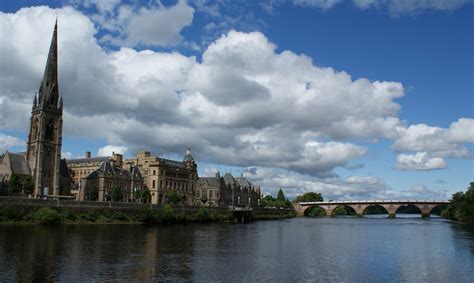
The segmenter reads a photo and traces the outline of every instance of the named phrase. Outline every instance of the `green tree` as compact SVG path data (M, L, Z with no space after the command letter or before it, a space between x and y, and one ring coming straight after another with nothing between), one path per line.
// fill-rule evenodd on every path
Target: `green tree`
M29 176L26 176L24 184L24 188L23 189L25 194L29 194L33 193L34 185L33 180L32 182L32 177L28 175Z
M140 196L143 203L148 203L151 197L150 195L150 191L146 185L141 192L141 196Z
M176 216L173 209L169 204L165 204L159 212L159 216L160 220L164 223L172 223L176 221Z
M112 195L111 193L112 201L117 202L121 201L123 198L123 194L120 188L116 187L115 186L112 190Z
M175 190L171 190L166 193L166 201L167 203L175 205L181 203L183 198L182 195Z
M286 200L286 198L282 189L280 188L277 194L277 198L276 199L277 201L281 201L285 202Z
M296 197L295 202L319 202L323 201L323 198L321 194L319 193L313 192L309 192L302 195Z
M98 199L98 189L95 187L87 187L85 193L85 198L86 200L95 201Z
M34 213L33 218L35 221L41 224L59 224L61 221L61 216L59 212L54 209L47 207L43 207L38 210Z
M13 173L12 173L9 179L9 183L8 190L10 193L19 193L21 189L21 180L19 176Z
M447 218L464 222L474 222L474 182L470 182L470 187L468 187L466 192L458 192L453 195L449 205L441 214L442 216Z

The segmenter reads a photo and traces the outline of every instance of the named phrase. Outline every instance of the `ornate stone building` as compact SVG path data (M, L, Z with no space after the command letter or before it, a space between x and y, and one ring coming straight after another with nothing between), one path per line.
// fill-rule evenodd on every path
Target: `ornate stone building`
M227 206L226 199L226 187L224 181L219 172L217 172L215 177L200 177L197 183L195 206L207 206L211 207L216 206Z
M34 195L37 196L46 194L51 195L68 195L69 191L65 188L61 187L60 163L61 157L63 101L59 94L58 83L58 65L57 42L57 22L56 22L51 43L44 73L39 89L38 96L35 95L32 109L28 139L26 156L34 183Z
M260 194L260 187L253 184L242 176L239 178L234 178L231 173L226 173L222 178L218 171L215 177L203 177L199 178L196 193L196 197L195 206L222 206L245 207L258 207L261 195Z
M105 161L95 170L82 179L78 200L107 201L112 199L113 190L119 190L122 199L118 201L126 202L138 202L139 197L143 189L143 179L137 167L132 165L128 170L121 167L122 164L118 164L112 161Z
M74 185L78 185L82 179L86 177L91 173L99 168L103 162L112 161L115 166L122 167L123 157L121 154L112 153L112 156L106 156L92 157L91 152L87 151L85 154L84 158L72 159L67 160L67 164L69 169L71 173L72 180Z
M171 191L175 191L182 196L182 203L186 205L194 205L196 183L198 176L196 163L192 156L189 146L182 162L161 158L152 155L147 151L138 152L135 159L126 159L123 166L137 166L144 178L144 182L150 191L151 195L151 200L153 204L162 204L166 203L166 194Z

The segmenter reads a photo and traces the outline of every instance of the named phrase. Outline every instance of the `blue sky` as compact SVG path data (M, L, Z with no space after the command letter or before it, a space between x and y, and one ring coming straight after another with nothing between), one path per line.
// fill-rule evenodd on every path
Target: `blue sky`
M108 155L112 150L122 152L129 157L139 150L147 149L161 156L180 159L189 144L199 165L200 175L213 175L216 169L238 175L242 172L269 193L274 193L281 186L290 197L309 191L318 191L331 199L376 198L447 198L454 192L464 189L474 178L472 157L474 138L474 53L473 34L474 6L472 1L434 1L366 0L342 1L319 0L243 1L13 1L7 0L0 3L1 51L0 94L0 150L24 151L28 128L30 103L41 77L55 15L59 15L60 84L65 100L63 155L70 158L81 156L85 150Z

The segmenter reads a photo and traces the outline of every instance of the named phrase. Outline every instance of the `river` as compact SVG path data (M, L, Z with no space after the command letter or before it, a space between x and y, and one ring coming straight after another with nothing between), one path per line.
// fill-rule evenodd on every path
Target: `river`
M418 218L405 218L389 219L373 217L361 218L335 217L331 218L299 218L276 221L259 221L248 224L185 224L166 226L120 225L73 225L51 226L25 225L0 225L0 282L13 281L51 281L70 282L111 281L138 282L170 280L207 282L211 281L232 282L252 281L299 282L474 282L474 227L460 224L437 218L425 220Z

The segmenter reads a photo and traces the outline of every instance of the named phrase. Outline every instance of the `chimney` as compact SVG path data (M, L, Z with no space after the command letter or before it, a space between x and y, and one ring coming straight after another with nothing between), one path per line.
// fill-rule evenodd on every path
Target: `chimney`
M116 152L113 152L113 156L112 158L114 162L114 166L118 167L122 167L123 163L123 155L115 153Z
M86 151L85 154L85 158L91 158L91 152L90 151Z

